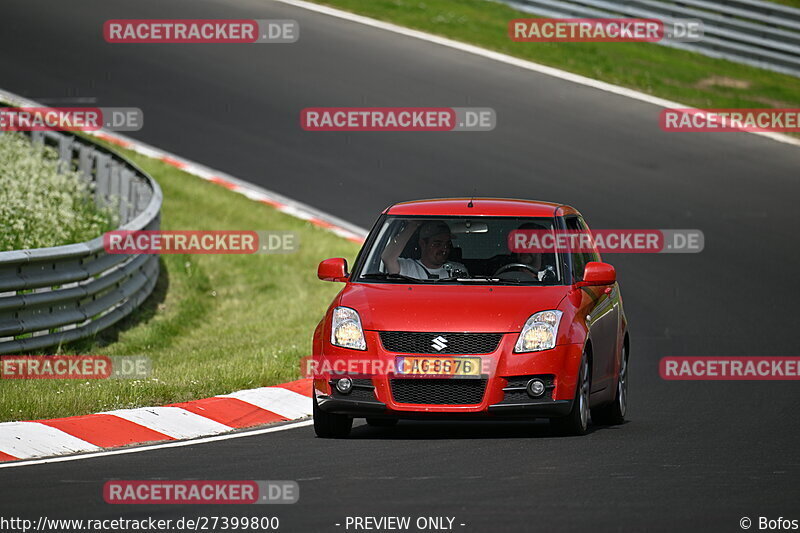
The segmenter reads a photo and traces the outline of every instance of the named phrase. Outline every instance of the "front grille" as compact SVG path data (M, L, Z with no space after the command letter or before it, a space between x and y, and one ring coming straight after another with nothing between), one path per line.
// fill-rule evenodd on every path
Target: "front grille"
M464 379L434 379L421 378L417 379L391 379L392 394L395 402L400 403L437 405L442 404L449 404L468 405L481 403L486 388L487 380L483 379L478 380Z
M380 333L381 342L387 351L414 354L483 354L495 352L502 337L502 333L447 333L391 332L385 331Z

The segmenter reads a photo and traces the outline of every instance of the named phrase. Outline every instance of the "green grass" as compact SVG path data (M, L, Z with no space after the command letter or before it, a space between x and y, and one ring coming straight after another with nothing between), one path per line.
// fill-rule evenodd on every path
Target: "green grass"
M359 246L317 227L151 159L126 152L131 159L158 180L163 190L162 229L249 230L286 230L298 232L301 250L291 255L162 255L162 273L155 291L144 307L120 325L92 340L79 342L59 351L63 354L145 355L151 358L153 371L147 380L0 380L0 421L25 420L85 414L112 409L164 404L207 397L246 388L271 385L300 377L299 358L310 353L312 331L342 284L321 282L315 277L318 261L330 257L354 258Z
M800 0L771 0L775 3L776 3L796 8L800 9Z
M693 106L710 108L800 107L800 78L790 76L649 43L518 43L510 40L507 29L510 19L533 17L528 13L520 12L505 5L484 0L314 0L319 3L450 38L626 87ZM793 5L800 5L800 1L792 1Z

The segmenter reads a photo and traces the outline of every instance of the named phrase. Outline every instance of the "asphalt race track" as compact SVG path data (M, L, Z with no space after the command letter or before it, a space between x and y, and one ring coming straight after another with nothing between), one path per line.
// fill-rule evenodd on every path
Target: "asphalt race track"
M129 135L304 202L367 228L389 203L416 198L465 195L533 198L568 203L580 209L592 228L700 228L705 234L705 250L699 254L638 254L605 256L616 266L631 327L631 411L624 427L600 428L581 438L555 438L545 423L403 423L391 430L357 426L349 440L316 440L311 426L207 444L51 464L0 469L0 516L82 518L273 514L281 518L281 531L344 531L345 516L455 516L455 531L740 531L740 517L800 518L800 393L793 382L667 382L658 377L658 360L664 356L797 356L799 249L797 245L800 148L749 134L663 133L659 128L656 106L336 18L264 0L83 2L4 0L0 36L0 88L53 105L74 105L74 98L97 98L86 105L141 107L146 127ZM300 484L300 503L286 506L110 506L102 500L102 484L109 479L296 479ZM287 45L108 45L102 40L102 22L114 18L265 18L298 20L302 31L299 42ZM470 106L495 108L498 122L493 132L435 133L312 133L299 129L300 109L313 106Z

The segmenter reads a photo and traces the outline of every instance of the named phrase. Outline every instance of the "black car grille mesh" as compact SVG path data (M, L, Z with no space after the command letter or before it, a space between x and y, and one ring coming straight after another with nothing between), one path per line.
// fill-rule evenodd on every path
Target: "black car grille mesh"
M502 337L502 333L444 333L394 332L382 331L380 335L381 341L385 349L392 352L422 354L483 354L495 352Z
M433 379L422 378L418 379L391 379L392 394L395 402L402 403L438 405L443 404L472 405L481 403L486 388L487 380L483 379L478 380L466 379Z

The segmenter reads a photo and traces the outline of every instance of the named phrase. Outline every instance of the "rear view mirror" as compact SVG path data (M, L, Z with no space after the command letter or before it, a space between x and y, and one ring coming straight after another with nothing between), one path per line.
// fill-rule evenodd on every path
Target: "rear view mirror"
M616 273L614 267L609 264L601 262L588 262L585 266L583 280L575 284L577 287L590 286L600 286L613 284L616 280Z
M331 258L321 262L318 267L318 278L324 281L331 281L342 282L347 281L348 277L347 272L347 261L343 258Z
M451 232L454 234L463 234L480 233L484 233L488 232L488 224L481 222L477 222L468 221L462 222L454 223L450 225Z

